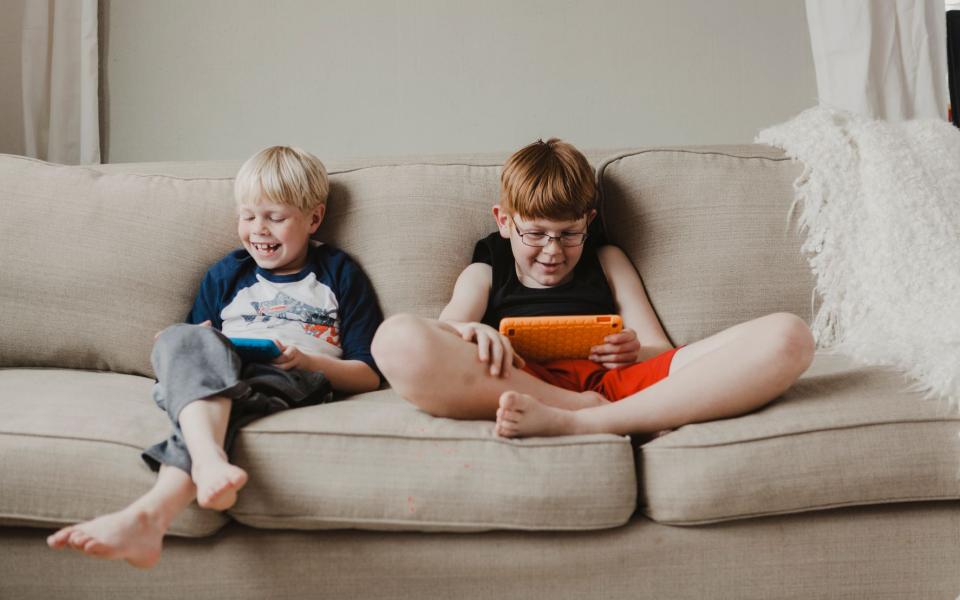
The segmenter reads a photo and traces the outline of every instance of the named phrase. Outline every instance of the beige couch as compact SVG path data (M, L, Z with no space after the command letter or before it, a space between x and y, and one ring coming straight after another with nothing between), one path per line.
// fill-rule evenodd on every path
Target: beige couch
M149 488L155 477L139 459L140 449L165 437L169 422L152 403L149 353L154 332L184 317L205 268L236 245L230 184L239 162L112 165L93 170L0 155L0 527L0 598L487 598L955 598L960 591L960 419L943 404L914 393L901 375L820 352L803 379L771 406L740 418L688 426L644 444L612 435L520 440L495 438L491 423L436 420L412 408L388 389L257 421L239 435L233 456L252 476L238 503L226 516L192 507L176 521L160 564L151 572L47 549L43 538L54 528L118 509ZM749 318L781 310L811 318L813 278L799 253L800 238L788 215L800 166L766 146L716 146L589 153L599 172L608 236L632 257L672 343L687 343ZM332 195L320 236L354 255L370 275L387 315L404 312L436 317L471 254L473 242L493 229L489 208L497 198L500 155L331 162Z

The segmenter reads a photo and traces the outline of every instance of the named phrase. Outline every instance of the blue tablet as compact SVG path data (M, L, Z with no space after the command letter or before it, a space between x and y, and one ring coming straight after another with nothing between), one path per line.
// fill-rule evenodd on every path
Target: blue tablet
M249 338L235 338L231 337L230 340L234 346L239 356L246 362L268 362L281 355L281 351L274 341L269 339Z

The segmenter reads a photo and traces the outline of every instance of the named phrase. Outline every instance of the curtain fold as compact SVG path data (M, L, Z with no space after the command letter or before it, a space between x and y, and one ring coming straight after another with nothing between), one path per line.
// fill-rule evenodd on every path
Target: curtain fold
M944 0L805 0L820 103L878 119L901 120L920 118L946 118L948 102L946 78L946 30Z
M26 155L63 164L95 164L100 162L98 71L98 0L31 0L25 4L23 29L22 60L23 113L25 132Z
M946 14L948 67L949 75L948 79L951 110L951 120L955 126L960 127L960 10L948 10Z

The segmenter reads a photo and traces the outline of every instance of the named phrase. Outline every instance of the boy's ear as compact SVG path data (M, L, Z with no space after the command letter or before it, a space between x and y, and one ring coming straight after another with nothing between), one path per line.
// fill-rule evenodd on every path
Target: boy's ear
M492 206L492 211L498 227L500 234L503 238L510 238L510 214L502 208L499 204Z
M310 234L315 234L325 215L326 205L318 205L310 214L310 226L309 230Z
M587 216L587 224L588 228L589 226L595 218L596 217L598 213L596 209L591 209Z

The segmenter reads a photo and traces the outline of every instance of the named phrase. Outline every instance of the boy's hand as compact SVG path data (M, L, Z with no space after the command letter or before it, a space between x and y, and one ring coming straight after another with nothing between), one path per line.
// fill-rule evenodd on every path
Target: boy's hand
M477 322L454 324L463 339L478 344L478 357L481 361L490 363L490 375L508 377L510 364L522 369L525 362L520 356L515 353L509 340L498 331L485 324Z
M606 336L603 344L592 347L589 359L600 364L607 369L613 369L635 363L639 356L640 344L634 331L630 329L624 329L620 332Z
M312 370L310 366L311 361L311 357L295 346L286 346L278 340L273 340L281 351L281 355L273 360L272 364L284 370L289 370L295 368L301 368L307 370Z

